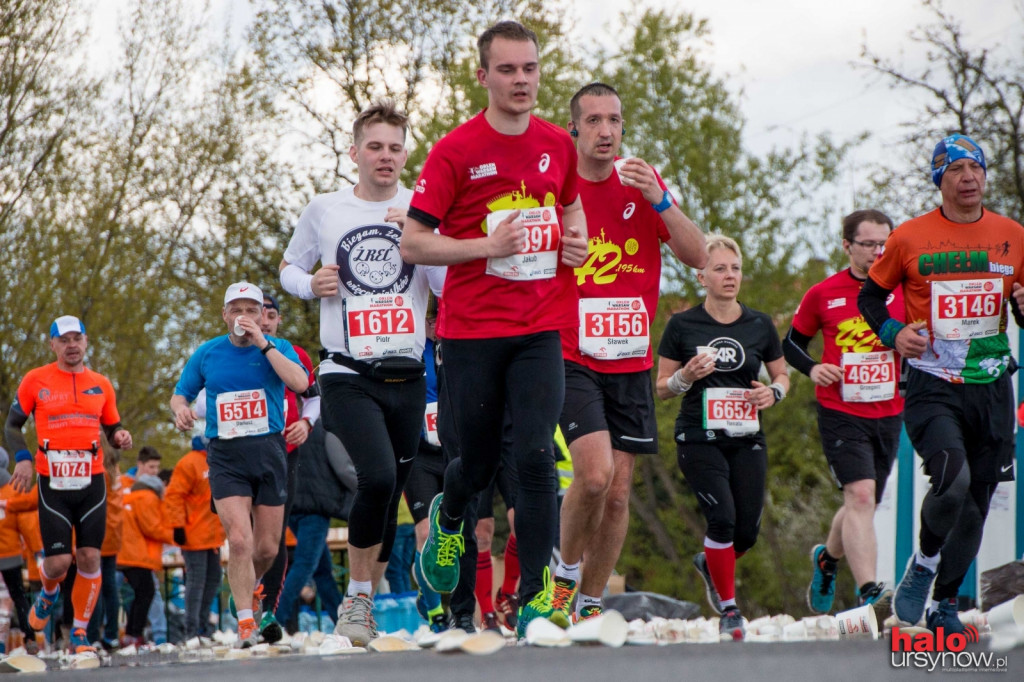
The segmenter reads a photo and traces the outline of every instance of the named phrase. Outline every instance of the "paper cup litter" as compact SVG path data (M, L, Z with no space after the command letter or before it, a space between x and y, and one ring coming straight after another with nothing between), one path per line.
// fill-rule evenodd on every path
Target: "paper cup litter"
M1008 601L993 607L987 614L987 622L993 631L1000 629L1010 628L1015 625L1019 627L1024 626L1024 595L1020 595Z
M598 644L613 647L621 647L626 641L629 630L628 624L620 613L614 610L607 610L600 616L584 620L568 629L568 634L571 641L579 643Z
M461 643L459 648L465 652L474 655L489 655L501 650L505 647L505 641L504 637L496 632L488 630L486 630L467 636Z
M869 604L837 614L838 627L840 638L846 639L853 638L863 638L878 639L878 623L873 607Z
M567 632L557 625L544 618L533 618L526 627L526 639L528 644L532 646L549 647L561 647L568 646L572 643Z
M801 621L791 623L783 627L782 632L782 641L789 642L794 642L805 641L809 639L808 634L807 622Z

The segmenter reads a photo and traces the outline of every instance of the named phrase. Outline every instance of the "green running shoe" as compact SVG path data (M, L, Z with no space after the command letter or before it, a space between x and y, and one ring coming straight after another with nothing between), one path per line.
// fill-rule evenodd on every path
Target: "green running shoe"
M465 550L461 522L456 532L447 532L440 527L439 518L443 494L437 494L431 503L428 516L429 522L429 534L420 555L420 569L428 587L439 593L450 593L459 582L459 559Z

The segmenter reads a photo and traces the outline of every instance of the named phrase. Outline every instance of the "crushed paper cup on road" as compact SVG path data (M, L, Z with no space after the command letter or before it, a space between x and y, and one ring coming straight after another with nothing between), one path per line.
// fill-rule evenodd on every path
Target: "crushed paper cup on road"
M419 650L419 647L414 643L406 639L392 635L384 635L371 641L368 646L369 649L378 652L394 652Z
M998 605L989 610L986 615L987 622L994 632L998 630L1024 626L1024 595L1019 595L1008 601Z
M652 626L640 618L629 621L628 626L627 643L630 645L652 645L657 644L657 638Z
M782 630L782 641L787 642L797 642L806 641L809 639L807 623L802 620L787 624Z
M629 631L629 626L621 614L614 610L606 610L599 616L582 621L571 627L567 632L570 640L577 643L598 644L613 647L621 647L626 641ZM663 626L662 630L667 632L669 628Z
M802 620L806 625L809 639L824 640L838 640L840 637L838 627L838 623L835 617L827 615L806 617Z
M544 618L535 618L528 623L526 630L526 639L528 644L532 646L549 647L563 647L571 645L572 642L567 632L557 625Z
M35 656L26 654L21 654L17 655L12 655L0 660L0 673L17 673L24 672L28 673L45 672L47 668L45 661Z
M341 653L347 653L354 648L351 641L348 637L331 634L323 637L316 650L318 654L323 656ZM312 644L312 638L309 638L307 645Z
M455 628L442 633L434 646L434 650L442 653L460 650L461 643L469 636L467 632L460 628Z
M837 614L836 618L840 637L844 639L863 638L878 639L879 632L877 619L872 605L868 604Z
M459 648L464 652L475 655L489 655L497 652L505 647L505 639L501 634L489 630L485 630L468 636L461 643Z

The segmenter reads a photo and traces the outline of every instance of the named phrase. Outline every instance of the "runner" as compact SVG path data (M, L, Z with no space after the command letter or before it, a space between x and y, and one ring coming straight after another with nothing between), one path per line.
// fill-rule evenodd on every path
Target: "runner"
M814 381L818 400L818 424L823 448L831 473L843 495L843 503L835 515L826 541L811 550L813 577L807 593L808 608L817 613L828 613L832 607L839 559L846 555L857 586L858 604L874 604L881 621L888 616L892 593L876 580L877 548L874 526L875 507L882 499L886 483L898 451L902 420L903 399L897 393L900 359L870 331L855 302L872 263L884 249L893 226L891 218L876 210L858 210L843 218L843 248L849 258L849 267L813 286L801 301L782 346L788 363ZM901 287L896 289L887 304L891 315L902 322L904 305ZM809 355L808 344L821 329L825 346L820 363Z
M288 554L284 547L287 524L295 494L296 470L299 458L297 448L306 442L314 430L315 425L320 416L320 396L314 373L314 366L307 352L301 346L292 345L309 377L309 387L300 395L286 388L285 397L287 404L285 415L286 428L284 433L287 453L288 495L284 511L284 526L277 556L263 578L265 610L260 627L261 636L267 643L276 643L283 637L283 630L275 615L278 607L288 565ZM282 320L281 310L275 298L264 291L263 312L261 329L265 335L276 336Z
M685 393L675 427L678 465L697 497L708 524L703 551L695 556L694 563L705 582L711 607L720 614L720 632L742 641L746 628L735 595L735 561L756 543L764 503L767 451L759 413L783 400L790 386L778 334L770 317L747 307L737 300L742 278L741 252L734 239L713 234L707 238L708 262L697 278L707 293L704 303L671 317L659 346L657 395L666 400ZM770 386L758 381L763 362L770 377Z
M251 608L237 608L239 647L247 648L257 644L262 595L260 580L273 562L280 542L287 482L283 405L285 386L300 393L308 388L308 376L288 340L265 336L260 327L263 310L263 291L249 282L238 282L227 287L222 316L229 333L202 344L188 360L170 402L177 429L191 431L198 414L189 406L205 387L206 436L208 443L209 481L214 504L229 543L228 580L235 605L248 605L251 598Z
M931 486L921 503L919 543L893 598L893 611L902 622L916 624L927 611L926 627L934 631L943 626L947 634L964 630L956 611L958 590L980 546L984 524L997 483L1014 480L1014 402L1011 377L1016 368L1005 329L1007 302L1019 325L1024 326L1021 306L1024 299L1024 227L982 207L986 178L985 155L971 138L956 134L940 140L932 156L932 177L942 196L941 207L907 222L894 231L882 256L873 264L857 301L865 319L883 343L907 358L905 420L911 442L924 463ZM886 305L889 293L903 285L907 325L890 315Z
M68 315L57 318L50 327L50 346L56 357L56 362L31 370L19 385L16 402L12 405L5 427L7 443L15 450L14 490L27 491L30 486L33 463L39 478L39 517L45 558L39 574L43 586L28 617L33 630L41 631L50 618L60 587L72 563L72 532L74 536L77 577L72 590L73 618L69 649L73 653L94 651L85 632L101 588L101 553L106 521L106 490L100 429L115 448L132 448L132 436L120 423L115 394L108 378L84 366L88 340L84 326L78 318ZM34 414L39 456L33 459L21 429L30 415Z
M488 92L488 108L435 143L418 181L400 248L409 262L450 265L438 321L448 398L452 429L440 437L461 455L446 470L444 492L430 505L430 534L420 558L423 577L437 592L449 592L458 584L464 515L473 495L489 485L501 460L502 423L508 409L514 425L513 446L520 479L515 523L522 571L518 633L535 617L549 617L566 627L565 615L551 607L551 581L547 573L557 522L555 472L552 437L564 396L564 374L558 330L578 323L572 268L582 265L586 254L586 221L578 195L575 151L567 132L530 114L536 102L540 71L537 35L517 22L503 20L483 33L478 40L480 63L476 79Z
M700 268L707 260L704 235L677 206L657 172L640 158L617 160L624 130L621 100L612 86L594 82L579 90L571 99L569 131L576 141L580 192L591 234L588 261L575 271L579 295L580 325L561 331L562 351L565 360L566 396L559 423L572 457L574 476L562 502L560 559L554 579L554 606L575 620L601 615L601 597L620 554L628 530L630 493L635 455L657 453L657 432L650 374L653 365L648 318L656 313L661 277L661 243L665 241L681 263ZM580 590L574 611L571 607L578 583ZM581 560L587 560L581 577Z
M402 261L399 251L401 228L412 192L397 183L407 157L405 146L408 119L389 102L378 102L356 116L350 157L357 166L360 181L353 187L315 197L302 213L281 264L281 283L288 292L305 299L321 298L321 381L324 427L337 436L354 463L359 483L349 520L350 583L337 619L336 632L362 647L376 636L371 597L385 570L395 535L398 504L418 447L425 407L424 350L424 321L429 288L440 296L445 269L417 267ZM324 264L314 275L308 274L320 260Z

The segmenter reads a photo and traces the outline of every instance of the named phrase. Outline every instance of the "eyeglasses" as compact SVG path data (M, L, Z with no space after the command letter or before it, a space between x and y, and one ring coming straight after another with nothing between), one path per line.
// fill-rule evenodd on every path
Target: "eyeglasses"
M887 242L883 241L863 241L851 240L851 244L852 243L867 249L874 250L880 248L884 248Z

